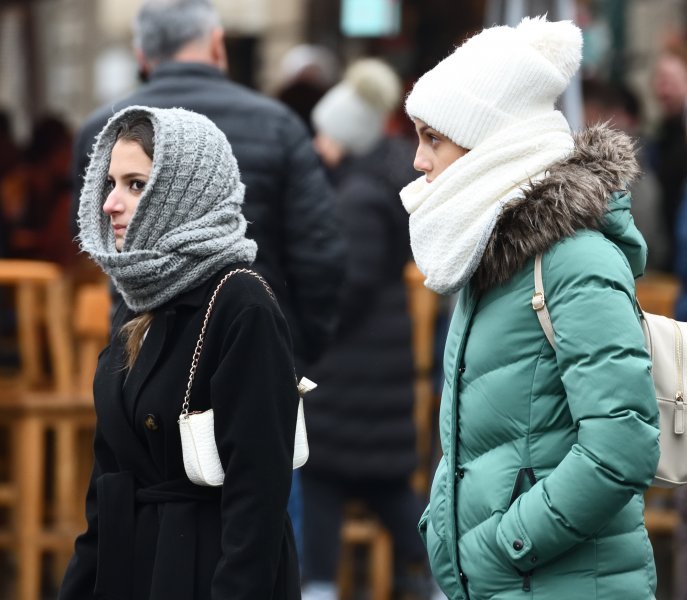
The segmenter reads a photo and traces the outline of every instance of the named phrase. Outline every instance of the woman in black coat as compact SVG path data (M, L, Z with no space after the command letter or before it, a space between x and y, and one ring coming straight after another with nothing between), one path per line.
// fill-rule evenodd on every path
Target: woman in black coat
M108 598L139 600L300 599L298 564L290 521L286 509L290 488L298 397L289 334L285 320L262 280L247 270L255 255L255 244L244 237L245 221L239 209L244 195L236 164L225 136L206 118L184 110L132 107L115 115L97 138L81 198L80 223L82 247L107 271L124 299L115 312L111 342L100 357L94 383L96 413L95 462L86 504L88 530L79 537L59 594L61 600ZM191 392L190 411L213 410L215 439L225 476L221 488L193 485L185 473L178 423L195 348L212 295L223 276L233 272L217 293Z

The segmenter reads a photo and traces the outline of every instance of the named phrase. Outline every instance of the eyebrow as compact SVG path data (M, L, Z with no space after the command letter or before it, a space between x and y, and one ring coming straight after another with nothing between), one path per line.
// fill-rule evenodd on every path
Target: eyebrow
M121 175L121 178L126 179L136 177L148 178L149 174L140 173L136 172L131 172L133 173L128 173ZM108 177L112 177L111 173L108 173Z

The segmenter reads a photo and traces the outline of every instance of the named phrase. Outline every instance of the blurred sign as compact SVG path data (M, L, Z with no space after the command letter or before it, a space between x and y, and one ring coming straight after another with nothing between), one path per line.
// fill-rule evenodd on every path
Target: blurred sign
M344 35L351 37L388 37L396 35L400 32L401 18L401 0L342 0L341 7L341 29Z

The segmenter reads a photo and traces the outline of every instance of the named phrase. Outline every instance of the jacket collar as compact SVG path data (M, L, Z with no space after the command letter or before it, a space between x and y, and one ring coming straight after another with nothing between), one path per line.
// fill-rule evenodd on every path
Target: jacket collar
M218 68L210 64L194 62L182 62L170 60L162 63L155 68L150 74L150 80L171 77L180 77L192 75L198 75L220 79L227 79L225 73Z
M560 240L573 234L580 229L602 229L609 205L614 192L625 189L638 173L638 167L634 154L634 142L626 135L605 125L594 126L575 135L575 148L568 158L552 166L545 178L524 188L522 197L505 206L490 237L480 265L474 277L475 288L479 291L504 283L523 267L528 260L539 253L543 253Z

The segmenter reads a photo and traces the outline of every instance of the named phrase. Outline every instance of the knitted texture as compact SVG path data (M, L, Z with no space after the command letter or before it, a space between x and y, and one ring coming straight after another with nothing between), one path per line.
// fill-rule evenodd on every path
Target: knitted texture
M418 80L406 101L406 111L413 118L419 118L463 148L473 149L496 133L517 123L553 111L555 100L564 90L577 69L581 59L582 37L579 28L569 21L549 22L542 17L524 19L516 28L501 26L486 29L471 38Z
M245 237L246 222L241 212L244 194L237 163L225 135L206 117L183 109L162 109L134 106L122 110L111 118L96 139L80 197L79 222L81 248L91 256L111 278L128 306L136 312L153 310L185 291L197 287L228 264L239 262L251 263L255 257L258 245ZM108 193L106 188L111 153L120 125L142 115L153 123L155 148L150 175L127 229L121 253L116 251L114 234L110 219L101 209Z
M429 184L423 176L412 182L401 191L401 199L410 216L409 225L412 250L417 266L426 276L425 285L436 292L444 294L454 293L463 287L477 270L495 226L504 206L523 195L522 187L541 177L549 167L567 157L573 149L574 143L566 120L560 112L554 111L515 124L457 160Z
M362 59L353 64L347 71L343 80L324 95L313 109L312 120L316 130L335 140L351 154L360 156L369 153L383 136L385 123L389 114L400 103L401 91L401 83L395 72L383 62L377 59Z

